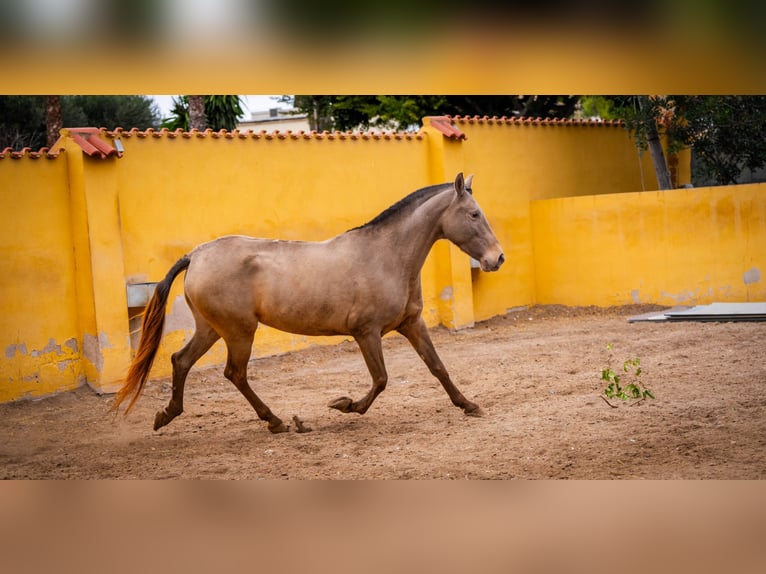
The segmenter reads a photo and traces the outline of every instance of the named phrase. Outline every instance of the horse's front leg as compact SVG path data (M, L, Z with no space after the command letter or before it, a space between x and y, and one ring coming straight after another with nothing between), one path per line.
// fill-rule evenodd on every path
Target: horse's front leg
M397 330L406 337L428 367L430 371L440 382L455 406L462 408L467 415L474 416L482 416L484 413L478 405L468 400L452 382L446 369L439 357L430 338L427 327L422 317L418 316L402 324Z
M346 413L353 412L364 414L379 394L385 389L388 378L383 357L381 336L378 332L361 336L354 337L361 350L372 379L372 386L367 394L357 402L348 397L341 397L330 402L328 406Z

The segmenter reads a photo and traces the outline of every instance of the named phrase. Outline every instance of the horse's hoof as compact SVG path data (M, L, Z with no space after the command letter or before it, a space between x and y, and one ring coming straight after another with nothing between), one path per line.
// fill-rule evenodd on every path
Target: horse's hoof
M172 403L156 413L154 423L154 431L156 431L169 423L183 412L183 409L175 406Z
M483 417L485 414L483 410L478 405L472 404L464 409L464 411L467 416L478 417Z
M277 420L276 424L272 423L269 423L268 428L271 433L275 434L287 432L289 431L289 426L284 424L281 420Z
M347 413L351 412L351 406L353 402L351 398L347 397L342 397L331 401L328 405L328 407L336 409L342 412Z
M299 419L297 415L293 415L293 421L296 426L296 433L305 433L313 431L312 427L305 425L301 419Z
M153 430L156 431L162 427L168 424L172 419L168 416L164 410L163 410L156 413L154 423Z

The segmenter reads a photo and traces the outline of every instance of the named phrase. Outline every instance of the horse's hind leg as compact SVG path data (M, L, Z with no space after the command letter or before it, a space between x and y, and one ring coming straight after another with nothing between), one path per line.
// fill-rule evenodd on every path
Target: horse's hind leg
M254 332L246 336L226 340L228 352L227 363L223 374L230 380L245 397L254 409L261 420L267 421L269 430L273 433L287 432L288 428L261 400L251 388L247 379L247 367L251 352Z
M431 373L439 380L455 406L462 408L467 415L476 416L482 416L483 412L478 405L468 400L452 382L446 369L439 357L433 345L425 323L422 317L418 317L404 323L397 330L406 337L428 367Z
M183 398L185 381L190 369L196 362L221 336L206 322L198 318L195 332L190 341L180 350L172 355L171 360L173 369L172 382L172 397L167 407L155 414L154 431L166 425L183 412Z

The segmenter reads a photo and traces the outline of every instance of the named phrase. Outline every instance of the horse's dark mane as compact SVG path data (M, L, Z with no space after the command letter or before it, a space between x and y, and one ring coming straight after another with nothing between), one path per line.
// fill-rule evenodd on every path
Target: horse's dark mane
M352 229L350 231L369 228L378 226L392 219L396 215L408 210L413 209L420 205L438 193L444 190L452 184L447 183L445 184L439 184L426 187L416 190L389 207L367 223Z

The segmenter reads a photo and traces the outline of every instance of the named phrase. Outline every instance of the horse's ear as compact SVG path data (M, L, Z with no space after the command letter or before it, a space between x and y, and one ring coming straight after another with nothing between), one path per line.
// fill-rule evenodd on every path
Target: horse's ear
M463 174L462 172L459 172L456 177L454 184L455 190L458 196L458 197L462 197L466 190Z
M470 174L465 180L465 190L470 194L472 194L472 184L473 174Z

